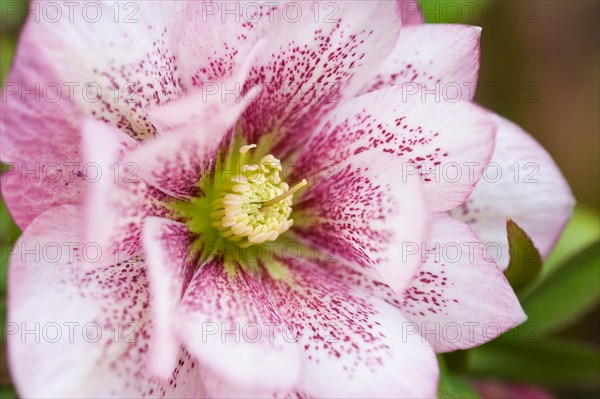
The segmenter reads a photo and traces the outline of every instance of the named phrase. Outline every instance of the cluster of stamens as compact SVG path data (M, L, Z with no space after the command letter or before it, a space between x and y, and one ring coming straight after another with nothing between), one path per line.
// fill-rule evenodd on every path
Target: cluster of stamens
M292 210L292 195L298 190L308 183L304 180L291 188L281 178L282 166L280 160L270 154L261 158L259 162L244 164L243 161L246 153L257 145L249 145L240 147L240 157L236 166L237 172L223 184L212 202L212 210L210 215L212 224L219 232L221 236L244 247L275 240L281 234L288 230L294 222L290 217Z

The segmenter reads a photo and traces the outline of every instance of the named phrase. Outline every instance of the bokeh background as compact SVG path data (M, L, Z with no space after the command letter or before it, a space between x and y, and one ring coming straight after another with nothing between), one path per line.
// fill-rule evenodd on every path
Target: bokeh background
M600 26L600 0L487 1L483 0L451 1L425 0L420 3L427 22L439 23L463 23L482 27L480 80L475 101L518 123L540 141L557 162L570 184L578 202L574 217L541 274L550 275L565 264L565 260L598 240L600 236L599 206L600 202ZM600 377L598 366L600 276L597 269L598 254L592 260L595 264L586 278L596 279L596 285L580 307L566 323L561 323L535 346L531 344L523 352L524 358L511 368L511 357L502 353L495 357L476 352L459 372L489 397L542 397L546 394L564 398L599 398ZM8 3L15 4L15 0L0 0L0 76L3 82L8 71L25 15L6 13ZM0 202L0 323L5 321L7 260L10 246L20 235L4 205ZM0 398L13 397L3 335L0 350ZM466 356L459 354L449 360L451 364L467 362ZM531 376L524 376L523 367L536 369ZM549 304L545 312L552 313L559 302L555 305ZM528 387L506 385L524 382ZM531 384L543 389L530 388Z

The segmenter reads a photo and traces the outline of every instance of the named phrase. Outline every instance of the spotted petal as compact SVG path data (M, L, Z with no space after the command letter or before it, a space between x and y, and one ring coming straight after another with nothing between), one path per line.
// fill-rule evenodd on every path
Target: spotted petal
M407 258L418 258L421 262L411 282L403 292L399 293L380 280L374 280L350 264L322 263L322 267L349 285L382 299L401 310L409 322L405 333L409 335L422 335L438 353L474 347L489 341L524 321L525 315L511 287L493 260L494 253L488 253L485 246L467 225L445 214L435 214L431 222L432 230L427 241L407 243L404 253Z
M407 92L414 92L419 88L424 88L427 96L433 97L438 101L444 100L454 102L461 100L472 101L477 83L479 64L479 47L481 28L472 26L435 24L420 24L412 26L403 27L400 38L396 46L380 69L366 91L371 91L391 85L399 85Z
M39 216L25 231L17 243L10 263L7 343L13 381L22 397L138 397L168 395L180 397L197 397L204 393L199 384L195 361L182 350L179 354L177 366L172 368L169 381L161 381L152 376L149 369L149 346L152 339L152 320L148 312L149 301L147 277L143 259L138 257L110 266L88 271L78 266L78 261L87 256L86 243L79 242L78 211L74 206L64 205L53 209Z
M171 50L180 39L180 27L187 24L186 10L198 2L137 2L119 3L100 1L91 4L31 1L31 14L21 34L17 54L3 90L3 103L0 115L0 129L2 133L1 160L16 165L13 175L4 177L3 192L11 213L20 227L24 228L40 213L57 205L79 203L83 189L80 128L83 118L92 117L110 123L139 140L154 134L154 128L147 118L146 111L150 107L165 103L179 96L183 89L179 84L176 56Z
M349 158L315 181L297 200L294 207L298 216L293 215L295 224L292 231L303 241L332 258L341 258L362 268L365 273L373 271L396 290L401 291L411 278L420 259L403 257L405 243L419 242L425 239L428 212L425 206L421 185L413 178L404 180L398 176L397 170L399 159L391 155L370 151Z
M444 214L436 217L433 223L431 235L426 245L420 247L416 255L425 259L411 284L404 292L400 307L408 319L415 323L415 330L421 333L431 344L438 353L474 347L489 341L523 322L526 317L510 285L484 245L467 225Z
M35 38L34 42L21 47L22 59L17 58L16 69L25 68L30 64L30 57L42 59L45 67L55 72L59 86L68 81L75 87L72 105L84 110L86 114L115 125L137 139L153 135L153 127L146 118L146 110L152 106L160 105L180 96L184 89L180 86L176 55L172 50L180 39L182 29L190 20L186 17L194 2L180 2L176 4L161 1L152 3L132 2L121 5L103 1L79 10L69 10L69 3L57 3L54 7L62 17L54 21L50 18L30 18L24 32L25 36ZM33 2L32 10L50 10L41 2ZM98 18L91 18L92 10L97 11Z
M139 175L141 179L160 191L173 197L186 199L201 194L199 184L202 178L210 175L214 170L217 152L222 139L227 131L221 130L221 135L216 132L209 132L199 126L194 132L187 129L159 137L149 141L127 156L126 162L135 165L139 168Z
M125 155L139 146L137 142L115 128L103 123L87 119L83 129L84 157L87 167L84 221L83 232L86 241L96 243L102 257L96 260L96 265L108 265L138 254L142 247L141 238L142 223L145 218L153 215L162 216L170 214L164 203L169 199L166 195L150 186L140 179L138 175L139 165L125 160Z
M278 157L282 157L305 139L321 116L333 108L337 102L353 97L365 84L392 49L398 37L401 23L397 3L390 1L345 1L341 2L290 2L273 11L273 19L266 34L266 47L257 54L257 61L251 69L247 85L260 85L263 89L260 96L244 113L241 120L242 131L248 142L257 143L261 137L272 134L273 144Z
M209 261L200 267L189 285L177 310L176 328L181 341L199 360L201 364L223 380L245 390L267 390L286 389L292 386L298 380L301 364L300 355L296 344L287 342L282 334L282 321L277 311L271 303L257 278L243 270L228 270L218 258Z
M308 262L287 259L287 264L293 277L292 286L280 280L266 280L265 286L304 354L304 366L300 381L292 392L286 392L287 396L310 397L393 397L430 398L436 396L438 372L436 360L431 347L419 337L405 334L408 323L397 309L344 283L321 268Z
M208 96L230 96L232 91L240 92L245 79L248 57L256 50L256 46L273 26L275 15L280 12L280 3L271 3L263 1L248 3L238 2L229 4L214 2L204 2L190 11L189 18L193 21L185 27L181 40L178 45L178 52L181 56L182 79L187 87L202 88ZM240 75L244 75L244 80L228 80ZM222 86L217 82L227 82L230 84Z
M543 256L547 256L558 238L570 216L575 201L564 177L548 153L530 136L519 127L508 120L495 116L498 132L494 154L486 173L467 202L452 211L452 215L468 223L488 246L495 250L498 264L503 268L508 266L509 257L506 230L506 219L511 218L528 233Z
M495 126L487 112L468 102L449 103L436 101L431 97L423 98L419 95L408 95L396 86L366 94L336 108L313 134L294 165L296 175L311 175L340 162L352 155L371 149L395 155L400 159L394 170L398 179L405 180L412 176L420 179L423 184L428 204L432 210L441 211L452 209L466 200L481 176L484 168L493 151Z
M158 375L167 379L175 364L179 349L179 343L175 336L175 332L173 324L173 314L192 276L197 263L189 251L192 239L185 225L164 218L150 217L145 220L143 228L143 242L148 268L147 272L150 284L152 312L154 322L154 330L152 346L152 370Z
M0 127L2 142L0 149L0 160L12 166L11 170L2 175L2 195L15 222L23 229L39 214L57 205L66 204L74 204L80 201L84 182L80 157L80 136L78 122L82 116L82 111L72 106L67 96L61 96L55 85L58 80L57 76L39 56L40 43L38 38L32 35L31 23L21 35L21 43L14 61L14 65L3 87L0 115ZM24 90L35 93L25 97Z
M214 96L206 97L206 92L200 91L189 95L167 105L150 111L150 117L160 129L161 135L146 142L138 149L127 156L126 163L132 163L139 169L138 174L146 182L165 193L176 198L187 199L195 195L200 195L200 183L202 179L210 176L214 170L219 150L231 137L233 125L245 108L250 104L249 100L230 96L224 99Z

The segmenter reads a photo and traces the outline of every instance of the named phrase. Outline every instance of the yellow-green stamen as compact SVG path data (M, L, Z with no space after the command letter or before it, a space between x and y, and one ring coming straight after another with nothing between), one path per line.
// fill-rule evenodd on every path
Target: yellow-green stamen
M244 247L275 240L292 226L293 221L290 217L292 210L292 195L307 184L306 179L291 188L281 178L282 167L280 160L270 154L262 157L258 163L243 163L247 152L257 145L247 145L240 148L238 163L239 171L221 185L212 202L210 215L212 226L216 228L220 235L230 241L236 242L239 246Z

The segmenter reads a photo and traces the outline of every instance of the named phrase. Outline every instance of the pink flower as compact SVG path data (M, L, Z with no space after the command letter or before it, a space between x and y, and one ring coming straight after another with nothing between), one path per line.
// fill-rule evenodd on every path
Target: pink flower
M4 93L1 158L15 166L3 182L3 194L15 220L24 230L10 262L8 351L14 381L21 396L160 396L197 397L202 396L435 397L438 377L435 353L478 346L523 321L525 316L501 269L506 266L505 218L511 217L530 234L546 256L569 216L573 202L568 186L548 154L518 127L470 102L469 84L477 80L480 28L456 25L423 25L408 11L417 9L412 1L263 4L180 2L127 2L132 8L115 10L113 3L96 3L101 19L91 23L90 12L69 18L67 4L59 20L29 18ZM513 176L514 163L534 163L537 185ZM503 173L497 182L482 175L490 159ZM464 88L459 99L449 99L440 88L452 83ZM242 13L238 21L223 8ZM491 244L500 256L486 255Z

